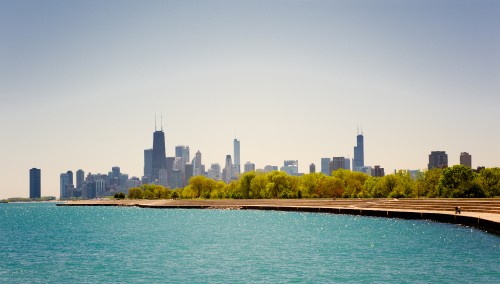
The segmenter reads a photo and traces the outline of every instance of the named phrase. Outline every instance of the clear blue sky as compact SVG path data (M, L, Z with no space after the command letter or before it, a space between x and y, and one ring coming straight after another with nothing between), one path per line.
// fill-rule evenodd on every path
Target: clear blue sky
M457 163L461 151L472 153L473 166L500 166L500 31L500 1L431 0L427 1L371 1L242 0L222 1L20 1L0 0L0 169L1 179L0 198L29 195L29 168L42 168L42 195L59 196L59 174L68 170L106 173L116 164L132 176L142 176L143 149L151 147L155 113L163 113L168 155L172 156L176 145L190 145L192 156L199 149L207 166L214 162L223 163L226 154L232 154L232 143L235 133L241 141L241 161L253 161L259 169L268 164L281 166L284 159L298 159L300 171L307 172L309 163L319 164L321 157L352 156L357 126L363 125L365 137L365 165L381 164L389 173L394 169L426 169L430 150L446 150L451 165Z

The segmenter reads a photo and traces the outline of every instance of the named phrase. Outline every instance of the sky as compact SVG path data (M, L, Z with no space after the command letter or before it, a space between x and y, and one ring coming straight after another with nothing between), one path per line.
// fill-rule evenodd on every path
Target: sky
M2 182L0 198L29 197L29 168L41 168L42 196L59 196L59 173L81 169L88 173L107 173L115 165L131 176L143 176L144 149L152 147L156 114L158 127L162 116L167 156L173 156L175 145L189 145L192 156L199 150L204 164L223 163L227 154L233 154L232 144L235 137L241 140L241 162L251 161L259 168L269 165L283 166L283 160L298 159L300 172L309 173L309 164L314 163L319 172L321 157L343 156L352 158L358 129L362 128L365 141L365 165L381 165L389 173L396 169L426 169L430 151L447 151L450 165L458 164L461 151L471 153L473 166L499 167L500 160L500 1L492 0L379 0L232 0L132 1L0 0L0 175Z

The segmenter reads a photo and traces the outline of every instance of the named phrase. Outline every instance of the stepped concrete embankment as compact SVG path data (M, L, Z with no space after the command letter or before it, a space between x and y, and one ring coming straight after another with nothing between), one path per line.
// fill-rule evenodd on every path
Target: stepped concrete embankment
M188 200L94 200L72 201L58 204L58 206L132 206L144 208L177 209L231 209L254 210L264 210L310 212L315 212L393 218L430 220L439 222L459 224L474 227L500 236L500 199L496 199L239 199L205 200L200 199ZM461 214L455 214L455 206L461 207Z

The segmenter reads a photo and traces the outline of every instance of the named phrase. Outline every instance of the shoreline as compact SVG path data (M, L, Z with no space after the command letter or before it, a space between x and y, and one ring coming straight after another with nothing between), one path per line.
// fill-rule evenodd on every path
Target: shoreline
M67 201L63 203L58 203L57 206L122 206L157 209L214 209L251 210L262 210L296 212L307 212L337 214L406 219L429 220L444 223L450 223L473 227L500 236L500 199L229 199L213 200L209 199L179 200L95 200ZM461 214L455 214L454 209L458 205L462 210Z

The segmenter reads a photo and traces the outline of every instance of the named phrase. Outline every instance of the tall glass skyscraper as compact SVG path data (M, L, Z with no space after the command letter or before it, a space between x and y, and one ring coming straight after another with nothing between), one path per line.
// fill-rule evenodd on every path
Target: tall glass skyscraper
M240 142L239 140L235 138L234 141L234 166L236 166L237 173L235 174L239 174L241 173L240 162Z
M324 175L330 176L331 174L330 167L330 163L331 159L329 158L321 158L321 173L326 174Z
M175 150L176 158L180 158L181 159L180 162L178 169L179 170L181 170L184 174L185 170L185 165L190 162L190 151L189 146L179 145L175 147Z
M78 171L77 169L76 176L76 188L80 189L81 190L83 182L84 182L84 171L80 169Z
M41 170L36 168L32 168L29 172L30 172L30 198L40 198L41 196Z
M60 198L63 199L70 197L70 193L69 190L72 186L73 182L72 183L73 177L73 175L71 171L68 171L68 172L60 174Z
M364 167L364 138L362 133L357 135L357 146L354 147L354 152L353 167L353 171L358 171L362 170L359 168Z

